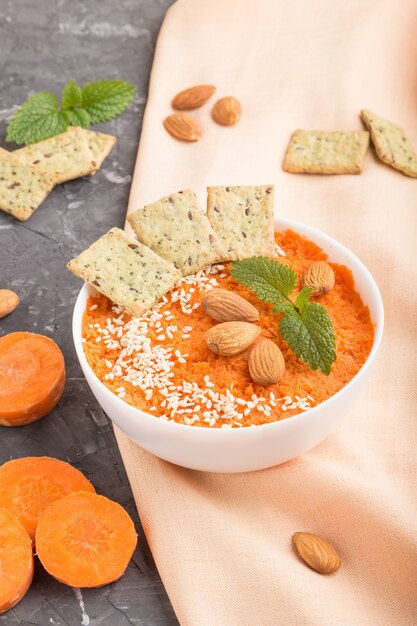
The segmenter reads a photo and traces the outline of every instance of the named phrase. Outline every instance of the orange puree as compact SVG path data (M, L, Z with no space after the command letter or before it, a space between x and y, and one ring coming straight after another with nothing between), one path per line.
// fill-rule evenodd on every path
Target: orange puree
M140 318L133 318L102 295L90 298L83 319L83 340L87 360L98 377L110 390L128 403L163 419L205 427L237 427L257 425L286 418L316 405L333 395L349 382L365 362L373 343L374 329L368 310L355 290L352 274L347 267L330 263L335 273L335 288L327 294L316 298L330 313L335 330L337 359L329 376L313 371L296 357L279 334L280 314L272 314L270 307L232 279L227 266L217 266L193 276L186 277L150 311ZM206 345L204 334L215 322L202 312L201 301L206 289L217 286L234 291L249 300L260 312L261 336L273 339L283 352L287 371L278 384L264 388L251 382L247 368L248 351L233 357L216 356ZM299 277L312 262L328 258L314 243L291 231L276 232L276 242L286 254L278 259L291 266ZM300 278L296 291L300 290Z

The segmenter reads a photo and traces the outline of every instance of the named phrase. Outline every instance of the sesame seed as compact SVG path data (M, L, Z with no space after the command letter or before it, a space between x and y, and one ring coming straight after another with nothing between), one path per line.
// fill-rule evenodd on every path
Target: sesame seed
M182 277L171 292L166 295L149 311L138 317L128 316L121 307L114 306L109 318L88 325L96 336L94 341L103 345L96 350L102 354L102 362L108 371L103 378L120 398L128 397L128 401L133 401L136 396L153 405L146 409L166 421L172 420L190 425L197 423L212 428L240 428L245 425L245 419L254 412L257 420L265 422L272 419L273 410L278 406L284 411L293 410L305 411L311 408L312 397L287 396L278 399L273 392L265 392L266 398L253 393L250 398L240 397L238 386L234 389L232 382L225 389L220 382L218 387L211 379L209 374L204 375L201 383L184 380L178 376L186 376L186 366L189 355L183 353L173 343L177 337L186 340L191 339L193 331L194 312L201 307L202 294L220 285L216 277L227 278L224 265L217 264L193 275ZM190 317L190 324L182 326L176 319L176 310ZM115 388L114 380L125 385ZM159 408L165 413L158 416Z
M277 244L275 244L275 251L277 256L281 256L285 257L286 255L283 249Z

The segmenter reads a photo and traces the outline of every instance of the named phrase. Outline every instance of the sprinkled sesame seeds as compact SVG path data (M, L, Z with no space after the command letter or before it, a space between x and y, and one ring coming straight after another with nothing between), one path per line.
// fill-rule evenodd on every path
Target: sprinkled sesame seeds
M275 246L275 251L277 256L281 256L285 257L286 255L283 249L276 243Z
M218 264L196 274L181 278L170 293L165 296L150 310L140 317L132 317L125 313L121 307L113 306L109 317L90 316L96 323L86 324L90 335L99 346L95 350L103 352L103 364L106 369L103 378L119 397L136 406L139 398L152 405L144 408L160 419L213 428L240 428L277 419L288 410L306 411L315 400L310 396L303 398L299 396L278 398L266 389L260 397L254 392L249 396L234 389L234 383L229 381L229 388L220 388L207 373L198 382L186 380L190 355L184 352L185 341L193 337L193 323L183 325L177 319L179 311L188 316L199 310L204 292L219 286L219 280L229 276L224 265ZM94 312L99 305L89 306L89 311Z

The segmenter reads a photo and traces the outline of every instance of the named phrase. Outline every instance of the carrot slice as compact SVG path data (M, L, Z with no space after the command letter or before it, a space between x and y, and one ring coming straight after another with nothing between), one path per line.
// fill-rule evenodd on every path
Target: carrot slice
M50 413L60 399L64 389L65 381L65 366L62 352L52 339L41 335L25 332L17 332L6 335L0 339L0 425L7 426L17 426L29 424L40 419Z
M0 509L0 614L5 612L17 604L23 597L27 591L32 581L34 569L34 565L31 539L25 529L14 515L5 509Z
M122 576L130 560L136 546L137 538L133 522L125 510L118 504L103 496L86 492L79 492L65 497L50 505L40 517L36 533L36 549L38 557L46 570L59 581L74 587L98 587L114 581Z
M49 457L25 457L19 459L8 461L0 467L0 506L5 508L17 517L32 539L34 539L39 516L51 503L71 493L82 491L96 492L94 487L82 473L68 463Z

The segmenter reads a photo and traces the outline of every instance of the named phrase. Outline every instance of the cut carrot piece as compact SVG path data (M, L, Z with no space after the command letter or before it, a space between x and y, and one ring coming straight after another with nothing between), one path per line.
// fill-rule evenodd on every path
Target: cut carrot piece
M61 498L75 492L82 491L96 492L94 487L82 473L68 463L49 457L27 457L7 462L0 467L0 507L4 507L17 517L33 540L40 514L52 503Z
M86 492L80 492L65 497L50 505L40 517L36 533L36 549L38 557L46 570L59 581L74 587L98 587L114 581L122 576L131 558L137 543L137 537L133 522L125 510L117 503L105 497Z
M17 604L23 597L27 591L32 581L34 568L32 545L30 537L18 519L5 509L0 509L0 614L5 612Z
M65 366L62 352L52 339L41 335L25 332L17 332L6 335L0 339L0 425L7 426L18 426L28 424L38 420L50 413L60 399L64 389L65 381Z

